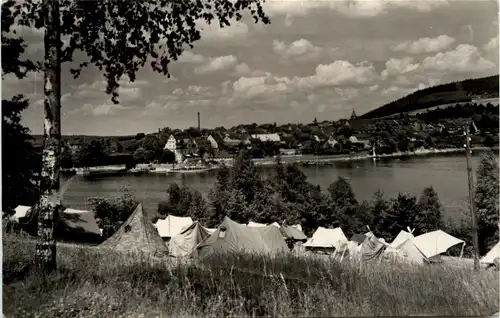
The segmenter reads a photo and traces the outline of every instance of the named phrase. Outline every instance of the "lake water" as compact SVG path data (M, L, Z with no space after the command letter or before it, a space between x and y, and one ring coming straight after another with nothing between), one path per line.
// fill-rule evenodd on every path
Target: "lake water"
M405 160L374 161L370 160L353 162L338 162L331 166L317 166L301 167L310 182L320 185L324 190L339 176L347 177L350 181L358 200L370 199L378 189L382 190L387 197L397 195L398 191L419 195L426 186L434 186L445 209L445 216L451 217L458 214L460 210L467 209L467 199L468 193L466 163L464 154L424 157L416 157ZM91 209L87 202L88 197L99 196L107 197L121 194L120 187L128 185L132 189L148 211L156 210L159 202L166 199L166 191L169 185L176 182L182 185L190 186L199 190L205 195L214 184L215 172L205 172L207 173L187 175L150 173L139 176L134 175L111 177L105 177L95 180L89 180L79 176L74 176L68 184L64 197L64 203L72 208ZM479 155L473 155L473 170L476 171L479 161ZM274 168L269 167L259 167L264 174L269 174Z

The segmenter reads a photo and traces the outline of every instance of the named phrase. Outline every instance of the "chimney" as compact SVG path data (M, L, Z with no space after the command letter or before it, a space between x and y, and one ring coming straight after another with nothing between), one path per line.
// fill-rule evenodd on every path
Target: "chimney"
M199 112L197 113L198 119L198 130L201 131L200 120L200 113Z

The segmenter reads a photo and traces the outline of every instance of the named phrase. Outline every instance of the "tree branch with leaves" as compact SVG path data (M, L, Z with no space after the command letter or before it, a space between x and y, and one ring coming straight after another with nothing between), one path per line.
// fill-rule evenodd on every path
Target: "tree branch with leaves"
M70 70L75 78L80 76L82 69L90 65L97 67L102 73L107 82L106 93L111 94L113 103L118 103L119 80L126 74L133 83L136 78L136 73L148 63L154 71L169 77L169 63L177 60L187 46L193 49L193 43L202 37L197 21L218 22L221 27L229 26L231 20L241 21L243 12L248 12L255 22L271 23L262 8L262 0L244 0L170 1L166 0L148 1L131 1L107 0L97 1L77 0L41 1L27 0L20 2L9 0L2 5L2 20L7 19L10 23L38 29L45 28L44 42L45 54L43 66L45 103L44 148L43 153L41 211L39 215L39 236L43 237L37 247L38 262L50 270L55 267L55 242L53 238L53 211L61 204L58 195L59 185L61 126L60 122L61 96L61 63L73 61L74 53L78 51L84 52L88 58ZM67 46L63 47L61 37L65 37Z

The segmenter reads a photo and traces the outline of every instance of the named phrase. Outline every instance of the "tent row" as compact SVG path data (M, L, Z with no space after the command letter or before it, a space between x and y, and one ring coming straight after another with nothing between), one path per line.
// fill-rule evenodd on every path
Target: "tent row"
M430 263L439 261L439 256L452 247L461 244L462 248L461 258L465 242L456 238L441 230L429 232L416 237L410 232L402 230L390 244L385 242L385 240L377 238L374 234L370 232L365 235L363 242L359 244L360 238L358 234L356 241L352 240L346 243L348 253L355 258L359 258L363 261L390 259L409 263L418 264Z
M154 224L146 216L140 203L131 215L115 234L102 243L101 246L124 251L138 251L156 254L169 254L176 257L209 255L216 252L247 252L272 255L295 250L304 250L319 253L338 255L342 259L348 257L365 261L391 259L423 264L438 260L440 255L455 245L462 245L462 255L465 242L448 234L441 230L426 233L415 237L410 229L401 231L391 243L387 243L383 238L378 238L371 232L354 234L349 240L340 228L328 229L320 226L309 239L305 236L300 225L280 225L276 222L267 225L251 221L247 224L240 224L226 217L217 228L207 228L188 217L179 217L170 215ZM76 236L83 234L98 236L102 235L92 211L77 210L68 208L60 215L64 231L69 236ZM500 255L500 243L497 243L480 261L484 264L492 264ZM31 207L19 206L12 219L19 220L29 217Z
M215 251L232 252L239 250L241 251L270 254L271 253L288 251L294 242L304 242L308 239L303 232L300 225L287 226L287 225L280 226L277 222L269 225L254 222L250 221L247 225L238 223L226 217L220 225L214 229L206 228L198 222L193 220L189 217L180 217L169 215L164 219L157 221L155 225L159 235L167 245L171 256L180 257L198 254L203 255L210 254Z

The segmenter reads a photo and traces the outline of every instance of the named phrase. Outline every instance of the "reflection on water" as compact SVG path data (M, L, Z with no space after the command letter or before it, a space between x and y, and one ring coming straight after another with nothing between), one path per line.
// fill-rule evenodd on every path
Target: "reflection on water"
M460 209L466 208L467 200L467 181L466 162L464 157L459 155L433 157L417 157L405 160L387 160L374 162L370 160L350 162L337 162L330 166L310 166L301 168L312 183L320 185L324 189L339 176L348 178L359 200L371 199L374 193L379 189L383 191L386 196L395 196L399 191L419 195L426 186L433 186L437 192L448 216L458 213ZM153 173L136 176L131 175L115 177L105 177L94 180L88 180L77 175L69 184L64 196L64 203L74 208L90 208L87 204L87 198L94 196L109 196L120 195L120 188L127 185L133 190L138 198L143 201L143 206L149 210L156 210L158 202L166 198L166 191L169 185L176 182L181 185L191 186L206 195L215 182L215 171L197 174L159 174ZM273 174L273 167L259 167L264 175ZM473 169L476 170L480 158L476 156L473 159Z

